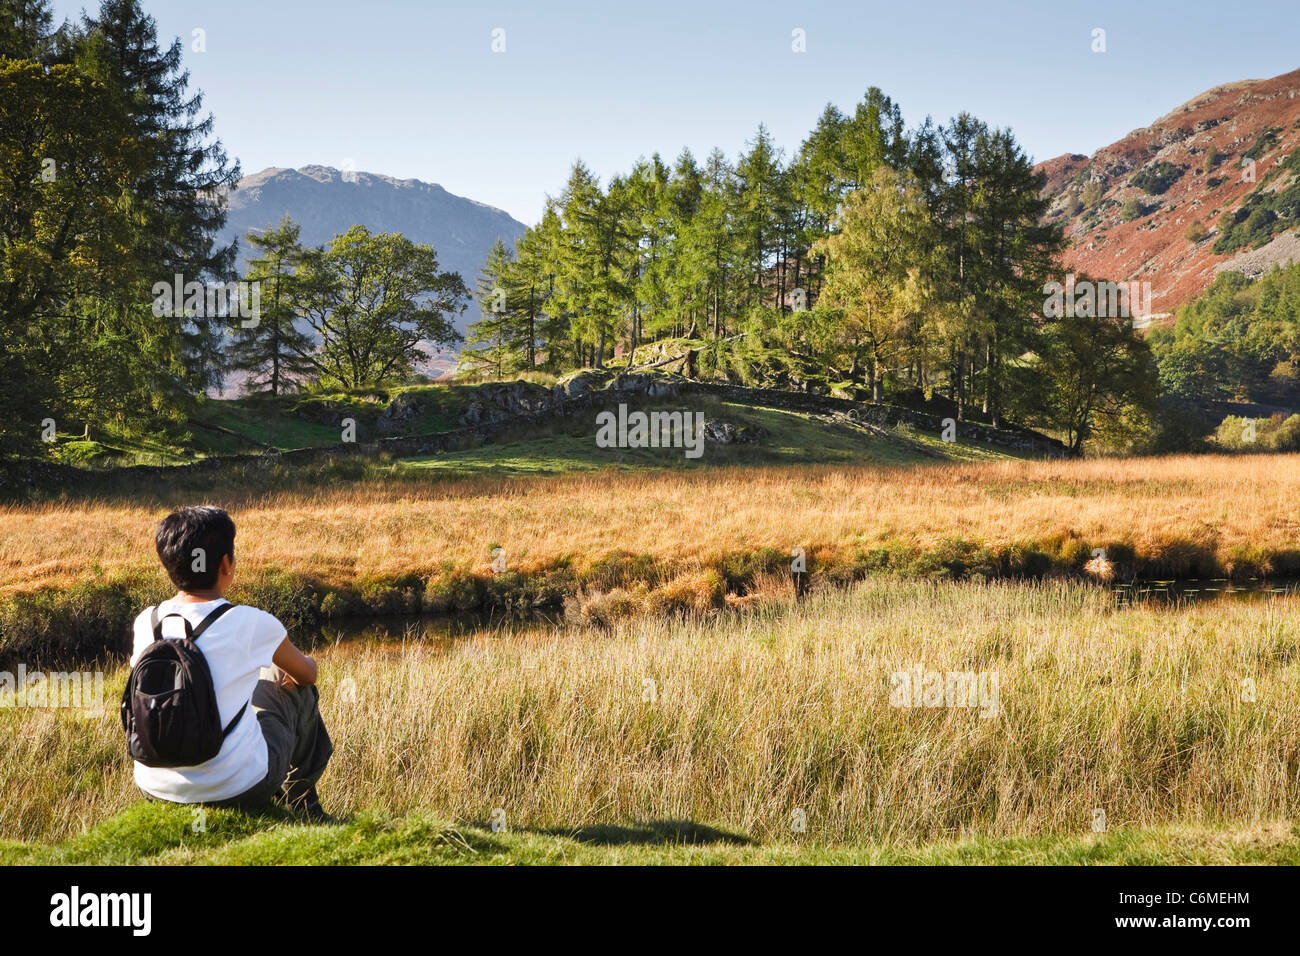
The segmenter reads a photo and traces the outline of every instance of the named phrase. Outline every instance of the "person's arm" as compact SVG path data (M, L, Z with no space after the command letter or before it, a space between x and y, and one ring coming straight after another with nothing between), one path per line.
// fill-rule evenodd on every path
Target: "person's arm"
M273 655L273 663L295 683L304 686L312 685L316 682L318 669L314 659L304 654L292 644L286 636Z

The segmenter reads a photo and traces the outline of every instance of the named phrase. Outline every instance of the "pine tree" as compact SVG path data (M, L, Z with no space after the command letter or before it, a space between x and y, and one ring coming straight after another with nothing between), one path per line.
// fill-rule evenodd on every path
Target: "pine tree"
M974 168L976 185L968 208L972 285L976 313L982 317L978 331L984 383L984 411L996 426L1001 424L1005 395L1005 362L1035 347L1036 329L1033 318L1040 310L1043 287L1065 242L1058 226L1043 223L1049 203L1040 195L1044 180L1007 130L985 130L977 137Z
M102 0L97 16L84 17L86 58L98 61L100 77L128 98L133 140L149 150L150 160L130 184L134 217L139 226L133 244L146 271L146 282L169 281L179 272L189 281L209 279L226 281L234 278L235 245L219 246L215 238L226 222L224 191L240 179L239 163L230 164L219 140L213 139L213 117L203 115L203 93L189 91L189 74L182 65L183 43L177 38L165 49L159 45L156 22L141 9L138 0ZM223 324L218 317L207 316L185 324L183 336L192 385L201 388L220 383Z
M694 224L703 200L704 186L701 170L689 150L683 150L676 162L667 188L668 230L671 237L671 251L664 278L667 301L664 314L651 322L649 328L652 333L670 331L672 335L695 337L707 311L703 254Z
M744 296L738 285L747 293L751 276L746 267L745 253L735 221L738 203L735 173L720 150L714 149L707 159L702 178L704 187L697 212L688 225L684 245L693 270L699 277L706 304L706 323L711 325L711 335L715 340L725 335L728 327L727 316L733 315Z
M556 285L557 302L568 312L581 363L600 367L616 339L624 316L630 306L630 275L633 245L626 185L619 176L612 179L608 192L602 191L596 177L580 162L575 165L559 203L562 217L564 242Z
M777 260L779 224L779 199L781 175L781 156L765 127L760 125L747 153L737 163L735 171L737 183L735 228L747 272L745 294L739 305L743 308L766 301L775 305L775 294L764 290L767 268Z
M138 225L128 183L148 162L147 152L134 140L122 97L112 88L90 81L93 73L62 31L50 32L52 20L44 3L10 3L0 41L17 57L0 56L0 155L6 158L0 182L0 364L0 398L8 412L0 423L0 447L34 452L40 423L52 418L61 434L88 418L137 420L132 411L119 406L125 394L144 399L135 407L152 411L168 394L169 354L153 328L139 288ZM124 305L116 321L101 305L111 295ZM121 376L127 368L141 373L142 379L124 389ZM141 358L140 349L152 346L158 350Z
M508 374L529 367L532 343L529 337L529 306L527 300L529 289L517 286L514 271L516 262L502 240L498 239L489 252L482 271L476 280L476 292L481 318L469 325L465 348L461 354L461 364L479 373L502 379Z
M536 340L543 355L542 367L559 370L565 367L574 347L569 315L555 293L555 286L563 258L564 240L561 216L554 202L548 201L541 220L524 238L530 241L518 243L520 268L528 272L532 288L540 303L534 331Z
M18 60L27 59L44 63L50 63L59 32L53 28L53 14L48 0L0 0L0 56Z
M299 240L300 228L286 215L279 224L260 233L252 232L247 237L258 256L250 260L245 281L259 284L261 308L255 324L246 327L242 321L230 329L231 345L228 355L230 369L248 374L245 390L265 389L273 395L279 395L312 369L306 357L314 346L313 338L294 325L298 315L295 310L297 271L303 260L304 252Z
M626 182L628 227L631 235L628 279L632 312L629 327L629 348L634 351L647 332L660 329L668 314L669 289L671 284L672 234L672 217L668 186L670 173L656 153L651 159L638 162Z

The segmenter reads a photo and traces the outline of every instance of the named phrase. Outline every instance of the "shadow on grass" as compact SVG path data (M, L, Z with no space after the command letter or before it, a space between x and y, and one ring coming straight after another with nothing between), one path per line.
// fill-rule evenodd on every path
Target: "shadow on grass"
M576 828L553 828L533 831L544 835L569 838L578 842L606 846L640 844L678 844L689 845L726 844L740 846L756 845L750 837L691 821L671 820L659 820L630 825L602 824Z

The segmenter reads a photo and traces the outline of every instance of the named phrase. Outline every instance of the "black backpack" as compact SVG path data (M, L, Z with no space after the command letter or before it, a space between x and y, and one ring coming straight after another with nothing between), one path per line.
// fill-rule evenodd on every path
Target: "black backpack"
M156 605L151 611L151 623L154 640L143 652L129 675L120 706L121 717L131 757L145 766L163 768L198 766L217 756L225 738L239 722L248 706L247 701L224 730L221 724L214 685L208 665L196 642L209 626L234 606L226 602L213 610L194 629L181 614L171 613L160 619ZM169 617L181 617L187 635L182 639L165 639L162 635L162 621Z

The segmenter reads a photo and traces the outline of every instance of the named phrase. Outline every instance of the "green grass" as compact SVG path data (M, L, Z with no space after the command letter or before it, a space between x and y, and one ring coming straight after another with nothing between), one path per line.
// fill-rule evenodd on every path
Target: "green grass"
M340 439L340 429L325 424L298 419L274 404L241 399L233 401L209 401L196 417L193 430L195 450L205 456L236 454L259 450L267 445L283 450L338 443ZM340 412L339 418L348 416Z
M51 450L58 460L70 464L96 467L140 464L159 465L182 464L189 460L181 447L158 440L140 436L107 435L101 434L88 439L77 437L60 438Z
M369 440L375 436L375 426L386 405L400 394L417 395L425 408L410 421L405 433L420 435L447 431L458 427L472 389L466 386L420 385L374 391L356 390L349 392L292 394L275 397L260 395L230 400L207 400L192 420L193 453L203 456L248 453L270 446L283 451L308 447L335 445L341 441L341 421L347 417L356 420L358 440Z
M548 428L474 449L403 459L403 463L414 468L468 475L485 474L506 477L573 473L609 468L616 470L648 470L743 464L763 465L856 464L906 465L933 460L932 455L956 462L1011 458L1006 450L963 439L950 443L914 429L897 429L892 441L848 425L822 420L805 413L711 400L695 401L690 408L734 423L762 428L767 433L757 442L724 446L708 444L702 457L688 460L680 449L625 449L596 447L594 423L573 422L566 430ZM635 406L671 410L682 406L668 404Z
M1005 450L966 440L951 443L904 426L885 439L863 428L802 413L696 397L687 403L628 401L633 407L704 410L709 416L763 428L767 434L760 442L733 446L710 445L702 459L689 460L678 450L596 448L591 415L564 423L525 428L486 447L410 459L420 469L503 476L570 473L607 467L653 469L739 463L768 464L910 464L936 458L962 462L1011 457ZM190 439L184 446L121 436L100 436L96 443L70 439L59 445L64 459L76 463L179 464L198 458L256 453L270 448L283 451L340 444L342 420L355 419L358 441L374 440L378 421L388 403L402 394L418 395L423 409L406 423L402 435L431 435L458 429L476 386L436 384L351 392L266 395L203 402L188 424Z
M1037 865L1300 864L1300 832L1294 827L1166 827L1038 838L957 840L919 846L849 846L808 844L794 837L788 842L759 845L738 834L687 822L668 821L629 826L596 826L565 831L507 830L495 833L485 824L450 824L429 813L398 817L370 811L326 825L299 825L279 811L256 814L208 807L201 818L195 808L141 802L69 841L52 845L0 842L0 865L167 865L171 864L274 865L478 864L497 865L793 865L818 864L923 865Z
M690 400L654 402L630 397L627 404L633 408L702 411L708 416L763 430L761 440L728 446L709 444L702 458L688 460L680 449L599 449L595 444L594 409L566 420L521 425L495 437L485 446L407 459L416 478L433 472L453 479L470 476L523 477L599 470L658 470L734 464L772 465L845 464L909 465L933 461L973 461L1026 457L1005 449L964 439L949 443L906 424L883 434L847 419L692 396ZM65 462L97 468L137 465L180 465L206 458L339 446L343 420L356 421L355 439L363 444L379 438L379 421L391 402L405 395L418 399L417 413L404 420L398 436L439 435L463 427L462 419L472 401L482 400L476 385L456 383L271 396L264 394L202 401L189 420L165 440L154 437L104 433L88 439L61 437L55 454Z

